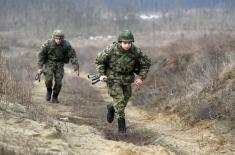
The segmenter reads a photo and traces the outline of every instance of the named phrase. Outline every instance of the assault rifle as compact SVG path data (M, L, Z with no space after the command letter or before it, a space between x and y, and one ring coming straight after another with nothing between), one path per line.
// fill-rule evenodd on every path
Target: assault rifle
M99 82L100 80L100 75L98 74L90 74L89 73L88 78L91 79L91 84L93 85Z
M100 80L100 75L98 74L90 74L89 73L88 78L91 79L91 84L93 85L99 82ZM106 83L111 84L114 82L111 80L107 80Z

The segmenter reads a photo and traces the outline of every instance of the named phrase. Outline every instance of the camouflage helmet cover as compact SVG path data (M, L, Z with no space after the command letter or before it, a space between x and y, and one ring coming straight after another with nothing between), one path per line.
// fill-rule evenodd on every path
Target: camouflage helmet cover
M64 34L62 30L54 30L53 34L52 35L53 38L58 37L62 38L63 40L64 38Z
M135 42L134 41L134 37L131 31L127 30L123 30L125 31L121 31L118 36L118 42L127 41Z

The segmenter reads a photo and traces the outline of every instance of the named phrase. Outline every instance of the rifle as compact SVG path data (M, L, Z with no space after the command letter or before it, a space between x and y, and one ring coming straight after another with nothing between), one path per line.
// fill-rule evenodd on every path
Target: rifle
M91 79L91 84L93 85L99 82L100 80L100 75L98 74L90 74L89 73L88 78ZM109 85L113 84L113 81L112 80L107 80L106 83L111 84Z
M37 73L36 72L35 80L38 80L39 83L40 81L41 74Z
M99 82L100 80L100 75L98 74L90 74L89 73L88 78L91 79L91 84L93 85Z

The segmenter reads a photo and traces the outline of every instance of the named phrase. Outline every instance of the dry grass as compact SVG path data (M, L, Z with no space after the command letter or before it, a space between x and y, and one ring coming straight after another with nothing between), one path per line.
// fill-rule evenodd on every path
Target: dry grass
M8 148L1 147L0 152L1 155L16 155L18 154L14 151L6 149Z
M142 90L136 92L133 98L134 104L145 108L151 112L166 111L179 113L189 122L193 123L205 119L234 119L234 102L235 98L234 93L234 88L235 84L234 79L235 74L234 61L235 59L233 38L230 36L217 35L207 36L193 40L180 40L164 47L144 47L150 56L151 55L153 64L148 77ZM7 61L0 57L1 67L0 79L2 83L0 89L1 99L8 103L0 109L2 111L7 111L10 106L10 102L18 102L27 108L27 117L33 120L47 122L55 120L50 117L46 109L31 103L33 74L36 69L35 53L32 54L26 53L24 54L8 58ZM63 103L73 106L72 111L74 116L78 116L83 119L69 118L71 122L77 124L85 124L96 128L104 133L105 138L112 140L119 140L114 133L117 123L107 128L105 119L106 109L102 99L99 94L85 79L70 76L64 77L64 85L60 96ZM94 72L94 60L95 56L101 47L89 46L78 48L78 55L81 61L81 69L87 72ZM130 138L121 140L126 142L141 145L151 144L154 138L154 134L147 130L137 129L130 125ZM3 152L8 153L8 149L2 148ZM25 146L30 146L27 142ZM142 144L141 140L145 141Z
M152 53L164 53L153 58L153 64L146 82L146 87L133 98L135 104L142 105L150 109L159 110L165 110L180 113L184 118L190 122L196 122L205 119L234 119L234 112L235 108L233 103L235 98L234 93L234 66L235 62L234 47L234 38L226 35L216 35L208 36L208 35L198 39L190 41L179 41L165 47L153 49Z
M1 49L5 50L9 48L0 48L0 82L1 80L0 87L0 110L4 117L2 118L7 119L11 116L16 116L22 118L22 119L27 118L40 122L44 121L51 125L51 116L46 109L42 107L32 103L31 98L32 100L32 89L33 75L34 65L28 65L36 61L32 61L33 59L32 55L26 54L16 56L8 57L4 57L3 50ZM44 155L48 155L51 153L42 153L38 148L39 145L28 141L19 137L21 140L21 144L19 150L15 148L8 147L11 143L6 134L6 137L1 138L1 142L4 143L0 145L0 155L20 155L27 154Z
M204 33L200 38L191 40L181 33L179 33L178 40L168 45L161 47L143 47L143 51L147 51L148 55L152 57L153 64L148 77L142 90L138 91L133 99L136 105L143 105L152 109L159 110L164 110L178 112L184 116L188 120L194 122L203 119L235 117L232 115L234 108L232 103L233 97L233 88L234 66L234 40L232 36L226 35L221 33L209 35ZM10 58L9 56L8 61L2 61L2 65L9 70L5 70L1 76L1 94L9 101L16 101L23 104L30 103L31 99L31 93L33 74L36 69L36 54L28 52ZM75 105L83 100L89 99L96 100L100 100L99 94L94 90L86 80L78 78L65 77L62 92L63 96L68 96L63 99L67 102ZM95 72L94 60L96 55L102 48L94 45L79 46L75 44L74 46L78 52L78 56L80 61L81 70L87 72ZM227 105L221 114L221 107L216 105ZM4 49L8 49L6 46Z
M30 73L29 68L30 67L23 67L28 65L24 64L22 64L18 59L18 62L10 59L6 60L2 57L2 51L0 51L1 56L0 54L1 60L0 58L1 73L0 77L1 81L1 86L0 91L3 96L7 101L16 102L16 101L22 104L30 103L31 99L31 92L32 84L30 80L29 79L31 78L29 74Z

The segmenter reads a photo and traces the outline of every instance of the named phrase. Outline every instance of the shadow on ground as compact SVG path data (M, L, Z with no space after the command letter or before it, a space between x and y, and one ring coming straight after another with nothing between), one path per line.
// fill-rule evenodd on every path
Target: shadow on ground
M71 104L72 100L70 100L70 103L66 103L67 105L71 105L73 106L72 111L73 115L69 116L68 121L68 122L79 125L83 125L82 124L90 126L97 129L98 130L102 133L103 133L105 139L110 140L117 141L121 141L134 144L139 146L151 144L158 138L158 134L153 132L149 130L127 121L127 136L125 137L119 137L117 133L118 128L116 119L113 123L109 124L106 120L106 105L104 102L96 101L97 102L85 100L80 99L80 100L72 103ZM56 118L60 118L64 116L58 115L57 114Z

